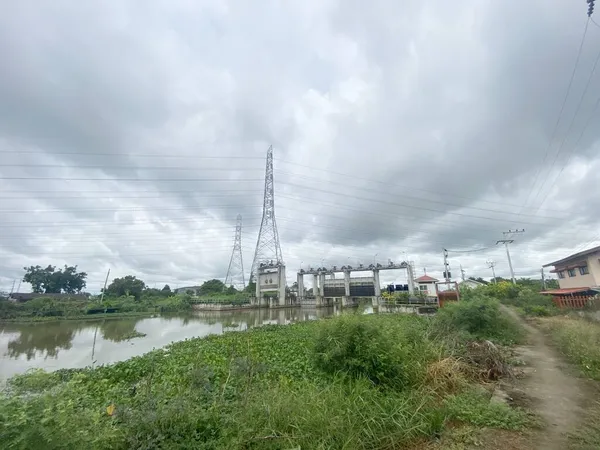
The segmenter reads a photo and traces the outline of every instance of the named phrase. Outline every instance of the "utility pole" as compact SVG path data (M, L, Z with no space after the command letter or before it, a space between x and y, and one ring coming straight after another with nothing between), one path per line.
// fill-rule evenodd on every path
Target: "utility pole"
M448 261L448 252L444 247L443 251L444 265L444 276L446 283L450 283L451 277L450 269Z
M465 281L465 271L462 266L462 264L460 264L461 277L463 282Z
M12 285L10 293L11 295L14 291L14 287L16 282L16 279L14 279Z
M506 239L498 240L495 244L502 243L505 245L509 267L513 284L516 284L516 279L515 277L511 259L508 244L512 243L515 241L509 237L515 234L522 233L526 230L522 229L521 230L515 229L517 230L509 230L506 232L502 232Z
M102 305L104 296L106 290L107 282L109 277L110 271L110 267L107 272L107 274L105 280L104 286L102 290L100 302Z
M545 290L546 290L546 283L544 269L542 266L541 271L542 289Z
M489 268L491 268L493 276L493 281L495 285L497 282L496 278L495 269L494 268L496 264L495 261L491 260L488 260L487 263Z

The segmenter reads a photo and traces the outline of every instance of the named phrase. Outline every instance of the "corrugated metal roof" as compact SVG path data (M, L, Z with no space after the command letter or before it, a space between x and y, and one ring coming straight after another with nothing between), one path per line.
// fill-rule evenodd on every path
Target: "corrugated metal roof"
M569 288L557 289L542 291L539 293L543 294L549 294L556 295L569 294L594 290L590 287L581 287L579 288Z
M593 253L600 252L600 246L598 246L593 248L579 252L564 258L544 265L543 267L546 267L555 265L563 263L572 259L584 256L586 256Z

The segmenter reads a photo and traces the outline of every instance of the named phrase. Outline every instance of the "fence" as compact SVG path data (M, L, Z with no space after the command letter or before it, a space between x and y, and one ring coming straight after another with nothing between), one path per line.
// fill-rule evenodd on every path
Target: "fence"
M553 296L553 301L556 306L561 309L567 308L580 309L584 308L593 298L589 296Z

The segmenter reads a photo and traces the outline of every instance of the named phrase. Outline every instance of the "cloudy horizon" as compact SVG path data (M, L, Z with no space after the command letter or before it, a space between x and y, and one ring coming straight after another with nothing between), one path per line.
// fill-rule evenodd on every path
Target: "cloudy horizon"
M599 243L600 188L600 69L593 72L600 50L600 27L590 23L568 98L561 112L587 19L585 2L555 1L387 1L327 0L302 2L164 1L136 2L35 2L27 0L11 4L0 18L0 55L5 62L0 78L0 291L7 291L24 276L23 266L74 265L88 273L86 292L98 292L110 267L111 278L135 274L151 287L195 285L212 278L224 280L232 251L236 216L243 216L242 246L247 279L261 221L266 150L273 145L276 217L289 284L300 267L412 260L418 272L442 277L442 248L448 248L454 278L464 269L467 277L492 277L487 261L496 261L496 276L510 277L505 249L496 243L507 230L525 229L510 247L516 277L538 277L542 265ZM382 277L382 282L404 281L402 273Z

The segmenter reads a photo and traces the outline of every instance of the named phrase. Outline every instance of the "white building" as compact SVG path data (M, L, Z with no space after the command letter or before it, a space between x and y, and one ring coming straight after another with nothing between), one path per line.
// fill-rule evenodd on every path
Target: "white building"
M459 282L459 287L478 288L476 287L484 286L485 284L476 280L469 278Z
M434 278L427 275L424 275L414 280L418 286L419 291L429 297L437 297L436 287L436 283L438 280Z

